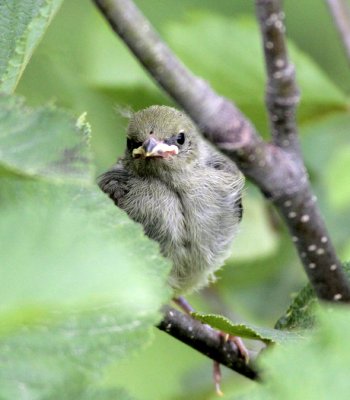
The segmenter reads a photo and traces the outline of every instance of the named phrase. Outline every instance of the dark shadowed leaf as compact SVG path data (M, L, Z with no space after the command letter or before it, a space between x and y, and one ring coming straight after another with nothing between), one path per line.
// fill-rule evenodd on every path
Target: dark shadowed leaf
M313 328L316 322L316 315L319 307L319 303L315 295L315 293L310 284L308 284L297 294L284 315L280 317L276 323L275 328L281 330L300 330ZM350 263L348 262L343 264L344 271L350 279Z

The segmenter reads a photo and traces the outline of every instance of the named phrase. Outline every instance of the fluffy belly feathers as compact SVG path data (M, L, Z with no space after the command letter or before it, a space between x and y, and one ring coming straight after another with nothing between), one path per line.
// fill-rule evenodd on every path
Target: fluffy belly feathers
M172 260L173 265L169 279L169 283L174 290L175 295L184 294L189 290L198 289L206 285L209 281L214 280L214 272L221 266L228 254L238 221L238 216L234 208L236 197L232 191L225 193L217 192L213 186L207 187L187 188L185 193L175 190L159 180L147 178L140 180L138 177L137 182L130 182L130 190L119 205L123 209L128 213L131 218L143 225L146 235L160 244L161 253L166 257ZM146 201L150 197L154 201ZM208 198L211 202L208 207Z

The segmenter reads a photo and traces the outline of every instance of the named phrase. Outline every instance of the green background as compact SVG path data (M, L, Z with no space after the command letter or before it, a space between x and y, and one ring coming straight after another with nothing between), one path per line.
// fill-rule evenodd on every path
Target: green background
M31 59L16 90L17 94L25 96L28 104L34 107L47 103L67 109L76 117L85 112L92 129L91 145L96 175L109 167L124 150L126 120L118 112L126 106L136 110L152 104L173 104L169 98L154 84L107 25L91 1L67 0L63 4ZM291 57L297 68L297 78L303 95L298 114L301 139L306 164L323 213L339 254L343 260L350 258L350 176L350 148L348 100L350 77L347 61L325 2L311 0L302 3L290 0L285 2L286 21ZM268 136L268 125L264 108L264 68L257 25L254 18L253 2L244 0L198 1L145 0L136 2L173 49L193 71L208 80L219 92L232 99L252 120L263 135ZM221 313L234 320L244 320L264 326L272 326L288 305L292 294L302 286L306 279L289 238L277 214L252 185L247 184L244 199L244 217L239 236L233 246L232 256L220 273L217 284L189 298L198 311ZM211 375L211 361L155 329L154 339L144 351L126 356L119 364L109 366L102 379L103 387L123 386L133 397L141 399L215 399ZM224 371L223 390L229 397L256 385L230 371ZM161 302L168 297L163 293L156 301ZM93 231L89 240L94 243ZM38 235L45 235L38 227ZM108 201L102 196L100 202Z

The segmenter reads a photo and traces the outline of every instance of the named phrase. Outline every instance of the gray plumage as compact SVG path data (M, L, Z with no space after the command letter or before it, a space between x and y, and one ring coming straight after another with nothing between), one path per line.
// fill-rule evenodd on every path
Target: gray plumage
M201 288L214 279L214 273L223 263L229 254L232 240L236 232L242 213L241 196L244 180L236 165L209 145L200 135L191 120L183 113L173 108L162 106L153 106L136 113L131 117L127 133L127 148L124 154L111 169L99 177L99 187L110 196L118 207L126 211L133 220L142 224L146 235L160 243L161 253L172 261L173 265L169 278L169 282L176 296Z

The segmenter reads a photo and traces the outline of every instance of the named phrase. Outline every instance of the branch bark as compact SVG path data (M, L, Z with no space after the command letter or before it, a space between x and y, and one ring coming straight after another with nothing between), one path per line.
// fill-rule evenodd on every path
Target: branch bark
M281 7L281 2L277 0L256 0L256 7L257 16L260 24L267 73L266 104L269 115L272 135L274 143L285 150L294 152L299 156L300 152L295 115L300 96L299 91L295 79L295 67L290 63L287 52L287 48L284 36L285 29L284 20L284 13Z
M340 264L332 245L321 215L316 204L316 199L312 192L304 166L299 144L298 131L296 120L296 110L299 100L299 90L296 83L294 66L289 61L285 36L284 13L282 9L281 0L256 0L256 11L260 27L267 75L266 104L272 132L273 142L276 146L291 154L295 168L299 171L300 187L292 196L284 195L274 199L274 203L284 218L291 234L310 280L317 289L318 296L322 299L332 300L329 295L329 287L338 288L338 292L333 292L333 300L340 300L348 290L343 272L338 277L334 272L339 270Z
M324 300L350 302L350 286L337 257L311 189L309 181L300 155L294 117L294 112L298 96L291 68L285 70L288 65L283 34L284 27L279 10L278 19L274 21L274 29L266 30L265 51L269 40L273 41L276 51L267 52L269 70L273 74L278 72L285 76L281 80L276 75L269 80L272 90L268 97L271 120L276 111L279 116L272 124L275 128L274 143L267 143L259 136L250 122L236 107L232 102L215 93L206 81L195 76L181 63L164 43L147 20L130 0L94 0L115 31L124 41L140 62L159 84L191 117L210 141L234 160L245 175L258 185L267 198L275 204L290 231L305 270L318 297ZM267 18L271 17L273 7L281 7L277 1L258 1L258 12L261 24L267 26ZM283 56L283 68L277 60L276 55Z
M158 328L210 358L252 380L260 380L257 369L250 362L248 366L241 356L235 345L230 341L223 341L221 336L214 330L203 324L199 321L195 320L190 316L168 306L163 308L164 316L158 327Z
M328 5L333 17L334 21L346 52L347 58L350 64L350 9L348 5L345 0L327 0Z

